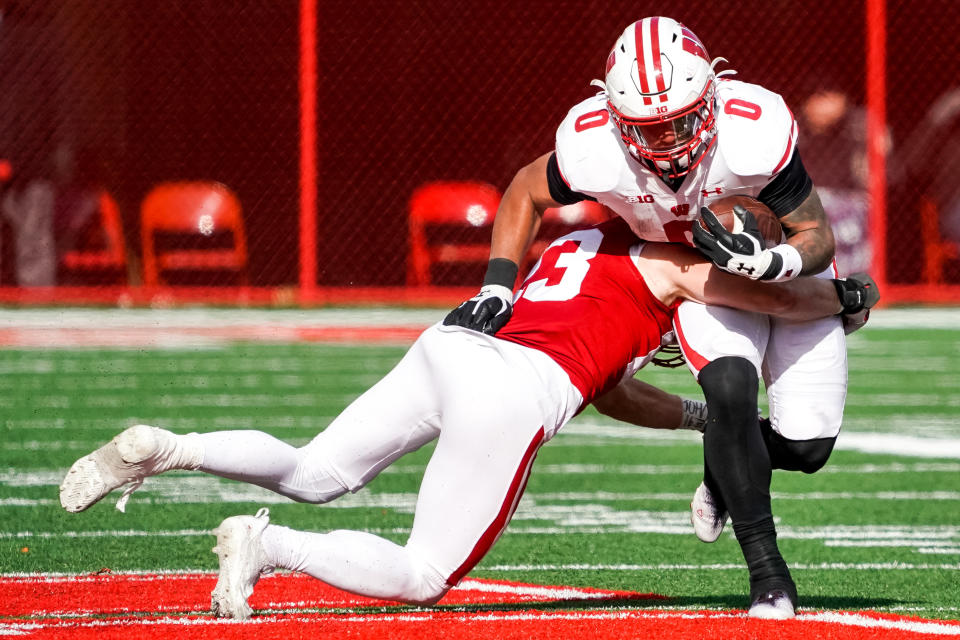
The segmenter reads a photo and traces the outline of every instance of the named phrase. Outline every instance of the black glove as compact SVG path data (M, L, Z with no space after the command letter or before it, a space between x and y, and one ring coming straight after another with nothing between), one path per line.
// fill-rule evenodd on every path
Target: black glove
M778 276L783 267L783 258L778 253L765 249L765 243L753 213L737 204L733 211L743 224L742 232L736 233L726 230L708 207L701 207L701 218L709 230L704 230L700 224L694 223L692 230L694 245L718 267L729 272L756 280L769 280Z
M459 306L448 314L443 321L444 326L459 326L492 335L501 329L508 321L512 313L512 288L517 276L518 266L510 260L499 258L490 260L483 286L479 293Z
M477 295L466 301L448 314L443 321L443 325L455 325L492 335L505 325L512 313L512 291L501 285L485 285Z
M878 288L873 279L866 272L849 275L846 279L836 279L832 280L837 292L838 297L843 309L841 313L845 334L850 334L866 324L870 310L879 300L880 296Z

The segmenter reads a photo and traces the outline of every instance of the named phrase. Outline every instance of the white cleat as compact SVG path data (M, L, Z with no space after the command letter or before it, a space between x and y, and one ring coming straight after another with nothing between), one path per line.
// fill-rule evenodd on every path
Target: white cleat
M702 481L694 495L691 505L691 519L696 535L701 541L709 543L715 542L720 536L729 517L727 511L719 509L712 493Z
M751 605L748 614L750 618L781 620L795 618L795 607L786 591L780 589L776 589L764 593L757 597Z
M200 460L187 460L174 435L165 430L145 425L136 425L122 432L105 445L78 460L73 464L60 486L60 503L69 512L81 512L96 503L113 490L131 482L116 505L123 512L129 495L141 485L144 478L174 468L195 468Z
M262 533L269 523L269 510L262 507L254 516L236 516L225 519L213 532L217 537L217 545L212 549L219 557L219 576L216 586L211 595L211 607L214 616L244 620L251 616L252 610L247 601L262 574L272 573L274 567L270 565L261 543Z

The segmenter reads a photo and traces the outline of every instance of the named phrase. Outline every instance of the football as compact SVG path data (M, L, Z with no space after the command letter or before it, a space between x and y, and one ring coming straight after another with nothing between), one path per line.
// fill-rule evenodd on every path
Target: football
M739 205L749 210L755 216L761 234L766 242L766 249L780 244L783 238L782 228L776 215L764 204L753 197L742 195L733 195L711 202L708 206L727 231L740 232L742 228L733 211L735 205ZM707 228L701 219L699 223L703 228Z

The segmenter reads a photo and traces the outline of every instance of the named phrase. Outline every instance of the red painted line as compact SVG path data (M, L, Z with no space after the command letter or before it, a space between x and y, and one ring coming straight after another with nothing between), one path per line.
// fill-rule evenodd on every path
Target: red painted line
M190 304L288 307L296 301L296 294L290 287L138 286L113 286L0 287L0 303L22 305L75 305L100 304L121 307L155 307L164 308ZM473 286L454 287L438 286L405 287L401 286L385 287L318 287L306 293L300 291L301 305L355 305L454 306L477 292Z
M376 343L411 344L427 326L328 326L252 326L158 328L140 327L115 328L109 331L91 328L22 328L12 329L0 328L0 347L93 347L114 348L188 345L200 342L284 342Z
M774 637L780 640L918 640L922 638L955 638L960 637L960 621L939 621L870 612L802 613L792 621L749 620L742 611L661 611L629 607L624 601L663 600L663 596L583 588L535 585L472 579L448 594L440 605L480 605L471 610L396 608L386 612L381 608L392 603L350 595L302 575L284 573L261 580L251 601L256 613L252 619L243 623L204 616L209 606L209 593L216 581L214 574L114 575L79 576L75 578L35 576L0 578L0 633L18 633L27 638L69 640L189 639L204 640L256 637L260 640L278 640L290 638L339 637L376 640L470 639L484 636L504 640L591 638L665 638L691 640L714 637L737 640ZM326 613L314 610L334 608L357 609L349 613Z
M108 574L73 577L28 577L0 578L0 616L30 616L75 614L93 615L142 613L146 614L203 612L209 610L209 595L216 583L216 574L190 574L136 575ZM443 605L550 602L568 600L663 600L663 595L573 587L528 584L489 580L468 579L462 587L451 590L441 601ZM254 609L285 609L292 612L307 608L380 607L397 604L351 594L302 574L280 573L260 580L249 602Z
M434 611L369 615L341 614L255 617L244 624L194 616L156 619L127 617L96 620L46 620L28 637L70 640L129 640L133 631L138 639L151 640L155 638L226 639L255 637L264 640L315 637L347 637L361 639L419 640L433 638L465 640L480 637L491 637L500 640L524 640L531 639L564 640L571 637L614 639L667 638L674 640L700 640L713 637L735 640L755 640L759 638L776 638L780 640L919 640L923 638L956 638L947 624L947 633L849 626L800 618L784 621L751 620L742 613L735 614L711 612L648 612L629 611L506 612L502 611L468 612Z

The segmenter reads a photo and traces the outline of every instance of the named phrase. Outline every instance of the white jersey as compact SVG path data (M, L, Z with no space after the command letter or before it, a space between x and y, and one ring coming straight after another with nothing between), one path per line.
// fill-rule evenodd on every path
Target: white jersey
M599 93L572 108L558 129L556 137L556 155L561 175L572 190L593 197L626 220L635 234L644 240L679 242L692 245L691 225L699 216L700 208L714 200L733 195L756 196L787 164L794 153L798 132L796 121L781 96L756 85L722 79L717 81L717 141L675 192L629 153L620 136L620 132L607 111L605 93Z
M796 149L798 126L782 97L757 85L722 79L717 81L716 140L693 171L687 174L676 192L628 152L608 112L604 92L575 105L558 129L556 139L556 159L562 177L573 191L593 197L623 218L638 237L651 241L667 241L692 244L692 228L702 206L731 195L757 196L789 163ZM689 367L696 377L704 366L721 357L742 357L753 363L766 383L773 429L788 439L803 440L836 436L840 427L846 390L846 352L841 322L835 317L804 323L789 322L754 313L684 302L674 316L674 328Z

